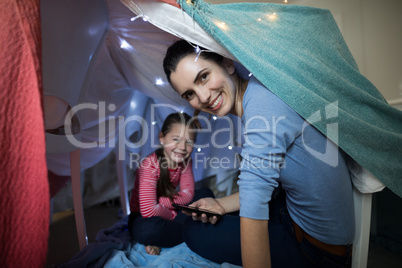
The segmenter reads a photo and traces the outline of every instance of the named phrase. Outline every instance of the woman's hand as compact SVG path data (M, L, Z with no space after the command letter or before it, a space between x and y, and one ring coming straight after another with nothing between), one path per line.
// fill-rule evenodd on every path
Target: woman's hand
M217 213L221 215L223 215L226 213L225 209L221 206L217 200L212 198L203 198L189 205L197 208L209 210ZM195 212L191 213L187 213L183 212L187 215L192 216L193 220L198 221L202 221L203 223L207 223L209 222L213 224L215 224L218 220L219 219L215 216L211 217L207 217L207 215L203 213L199 217Z

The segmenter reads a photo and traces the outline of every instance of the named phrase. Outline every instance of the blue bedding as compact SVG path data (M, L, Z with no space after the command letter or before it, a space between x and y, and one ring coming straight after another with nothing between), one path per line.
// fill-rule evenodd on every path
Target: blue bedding
M128 217L124 217L119 221L109 228L100 230L97 235L96 239L97 243L91 243L84 248L68 262L57 267L60 268L66 268L87 267L93 268L102 267L113 268L150 267L157 268L177 267L192 268L196 267L215 268L237 268L241 266L232 265L228 263L219 264L206 259L191 251L185 243L176 246L171 248L162 248L160 255L156 256L147 254L143 245L131 240L127 227Z
M172 248L163 248L159 256L151 255L147 254L143 245L135 243L128 252L114 250L110 257L104 265L105 268L136 267L153 267L164 268L177 267L194 268L198 267L213 268L222 267L220 268L239 267L226 263L221 265L205 259L191 251L185 243L183 243Z

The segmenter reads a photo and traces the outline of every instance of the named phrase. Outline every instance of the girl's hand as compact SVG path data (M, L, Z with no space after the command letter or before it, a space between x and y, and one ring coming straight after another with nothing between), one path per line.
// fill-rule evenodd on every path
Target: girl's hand
M211 198L207 197L209 198L204 198L190 204L190 206L193 206L197 208L209 210L217 213L221 215L223 215L227 212L225 210L219 203L216 199ZM187 215L191 215L193 220L198 221L202 221L203 223L207 223L209 222L213 224L215 224L218 220L219 219L215 216L211 217L207 217L207 215L202 213L199 217L196 213L192 212L194 213L187 213Z

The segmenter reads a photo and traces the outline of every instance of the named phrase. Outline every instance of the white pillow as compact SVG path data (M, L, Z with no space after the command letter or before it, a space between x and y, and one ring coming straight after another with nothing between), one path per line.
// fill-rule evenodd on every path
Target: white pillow
M353 185L362 193L371 193L378 192L384 189L385 185L381 182L370 172L364 168L354 160L352 160L347 163L349 171L350 172Z

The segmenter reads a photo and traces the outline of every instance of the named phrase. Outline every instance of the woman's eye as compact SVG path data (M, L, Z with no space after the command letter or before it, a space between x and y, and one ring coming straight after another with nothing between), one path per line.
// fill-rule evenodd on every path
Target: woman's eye
M185 99L188 100L192 99L192 98L194 95L194 93L190 91L185 93L181 96Z
M181 140L177 138L172 140L175 141L173 142L179 143L180 141Z
M208 75L208 73L205 73L201 75L200 78L201 82L203 82L207 79Z

